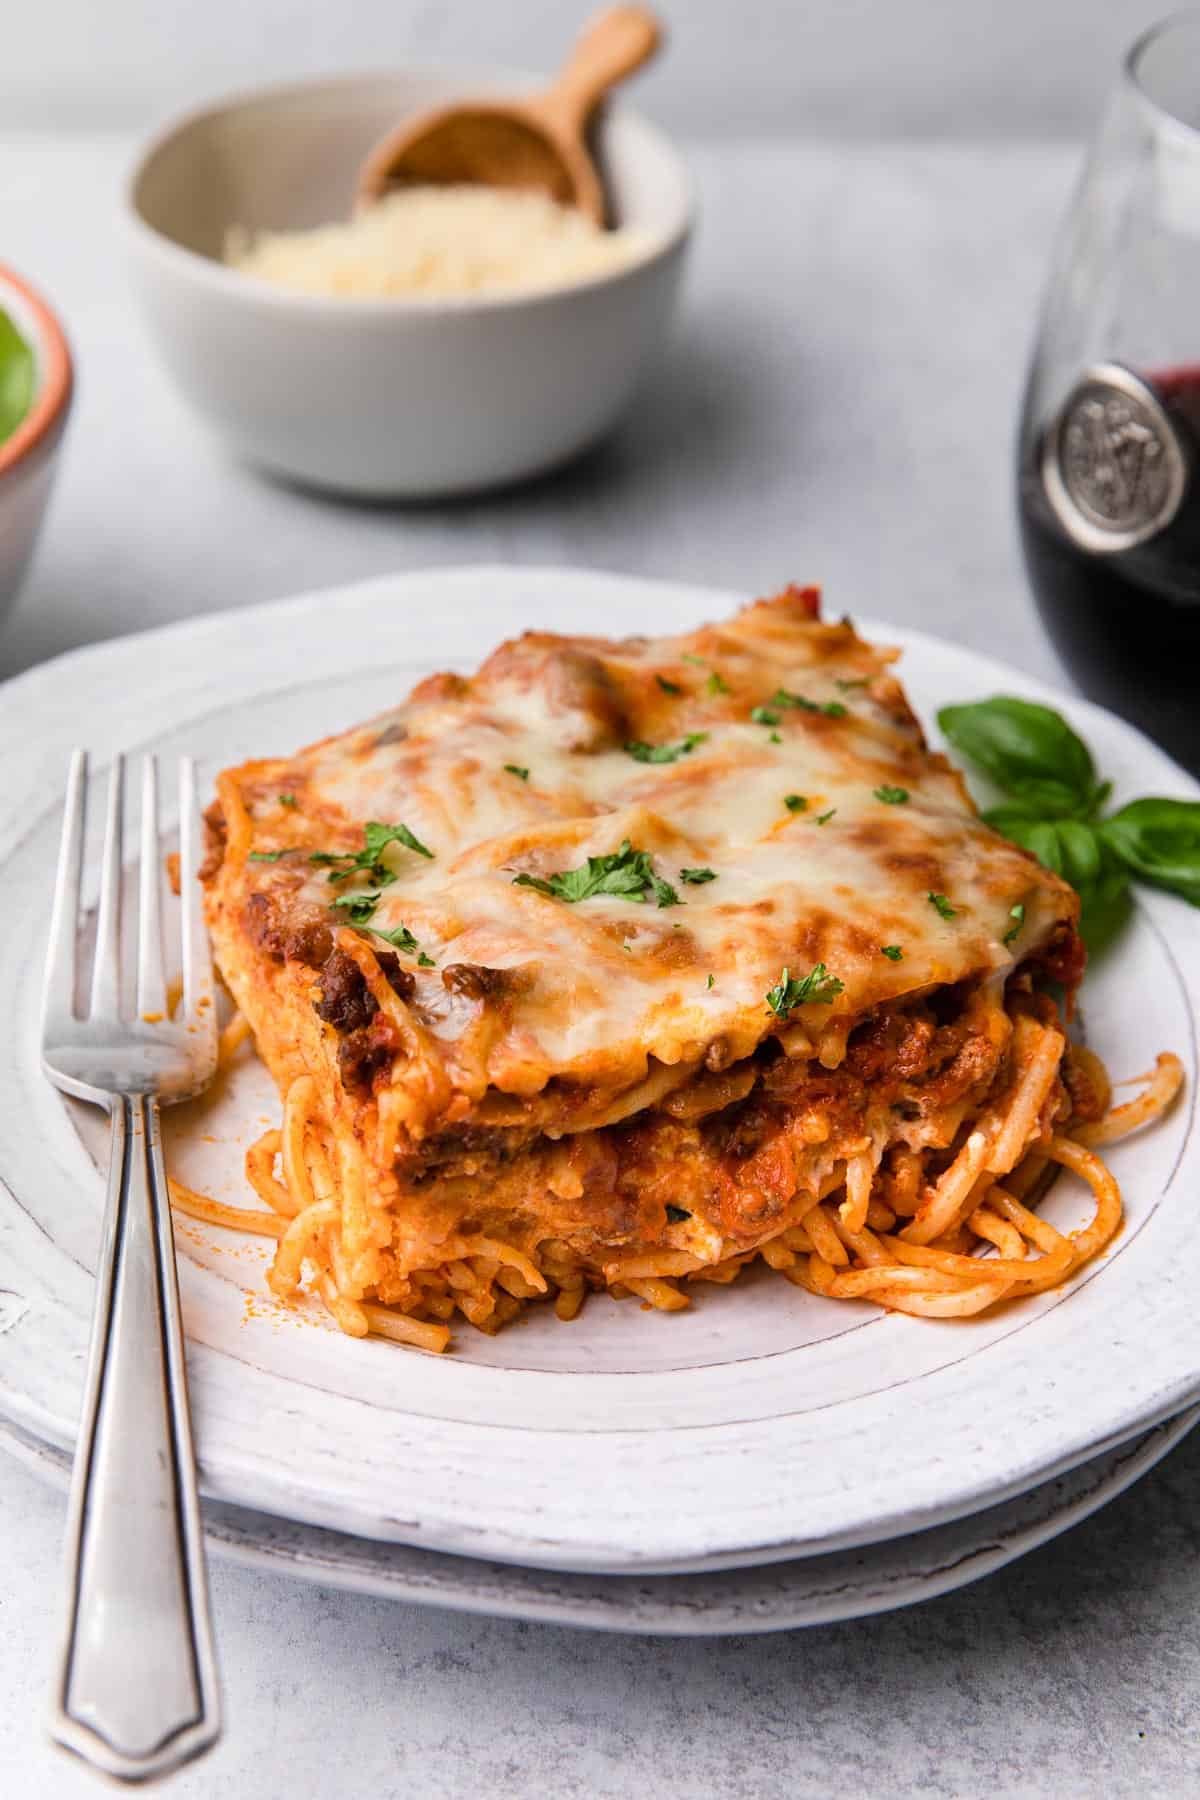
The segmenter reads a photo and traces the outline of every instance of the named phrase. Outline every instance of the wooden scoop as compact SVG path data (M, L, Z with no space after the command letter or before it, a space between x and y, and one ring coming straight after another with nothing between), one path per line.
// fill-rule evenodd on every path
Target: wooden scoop
M656 18L643 7L621 4L599 14L586 26L553 86L537 95L505 101L472 100L432 110L396 128L367 155L359 175L357 198L359 205L372 203L397 185L467 183L544 191L560 204L577 207L599 225L606 223L602 181L585 142L585 132L599 103L609 89L640 67L656 51L662 35Z

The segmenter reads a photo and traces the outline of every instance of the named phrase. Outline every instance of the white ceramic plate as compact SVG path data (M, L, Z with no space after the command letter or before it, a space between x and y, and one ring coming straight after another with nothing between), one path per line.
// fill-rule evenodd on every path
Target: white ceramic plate
M253 1568L390 1599L470 1613L649 1635L720 1636L824 1624L881 1613L936 1597L979 1580L1080 1523L1147 1473L1196 1425L1200 1410L1193 1408L1087 1463L1002 1504L939 1527L875 1545L759 1567L687 1574L623 1576L529 1569L355 1537L214 1502L203 1505L208 1552ZM50 1483L66 1488L71 1456L0 1424L0 1446Z
M1160 1047L1177 1049L1188 1067L1187 1099L1161 1124L1113 1151L1129 1218L1115 1249L1067 1290L974 1323L929 1323L818 1300L770 1277L751 1277L672 1318L596 1299L570 1327L538 1314L492 1341L464 1329L453 1354L437 1360L343 1337L317 1319L268 1305L262 1279L265 1251L251 1240L185 1226L179 1237L203 1488L220 1500L351 1533L534 1566L601 1571L679 1570L781 1560L907 1534L1003 1501L1181 1410L1200 1393L1200 1238L1193 1227L1198 1152L1193 1134L1200 915L1171 897L1145 893L1118 949L1088 977L1088 1036L1120 1076L1144 1070ZM392 702L431 665L472 666L500 637L526 626L615 631L684 627L731 610L739 596L570 571L480 569L413 575L201 621L75 654L9 685L0 715L0 884L8 926L0 939L0 997L9 1025L0 1040L0 1412L44 1441L69 1446L77 1412L102 1182L69 1111L37 1072L39 969L67 748L85 740L101 762L118 747L196 752L208 770L250 755L286 750ZM251 1061L202 1113L173 1120L177 1166L184 1179L236 1198L242 1146L278 1113L270 1086ZM1044 696L1036 684L958 648L868 624L870 634L906 644L902 673L920 712L1001 689ZM1103 711L1050 696L1076 719L1119 795L1197 792L1163 755ZM1063 1223L1085 1216L1085 1194L1063 1179L1047 1203Z

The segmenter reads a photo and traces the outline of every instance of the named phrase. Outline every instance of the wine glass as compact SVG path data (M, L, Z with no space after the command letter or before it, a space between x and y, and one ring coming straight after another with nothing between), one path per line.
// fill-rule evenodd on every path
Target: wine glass
M1189 767L1200 771L1200 11L1155 25L1132 47L1090 153L1053 261L1025 397L1019 437L1018 508L1024 557L1041 618L1066 665L1086 693L1134 721Z

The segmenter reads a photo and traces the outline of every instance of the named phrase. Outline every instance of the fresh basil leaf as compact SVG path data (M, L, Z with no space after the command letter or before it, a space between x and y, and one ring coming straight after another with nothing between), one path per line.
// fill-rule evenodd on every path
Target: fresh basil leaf
M35 362L32 348L21 335L5 310L0 307L0 445L12 435L27 415L33 403L35 391Z
M1106 871L1092 889L1081 896L1082 906L1079 929L1089 953L1094 956L1109 943L1125 925L1132 910L1133 898L1126 871L1118 865Z
M1061 716L1050 708L1012 697L998 696L978 703L943 708L938 714L938 724L954 747L1029 810L1047 818L1089 814L1100 801L1092 758L1086 745Z
M1029 851L1045 867L1060 875L1082 893L1100 879L1104 860L1099 828L1078 820L1036 818L1017 808L997 808L984 815L986 822L1007 838Z
M656 674L656 681L661 691L671 696L680 696L684 691L681 686L660 674Z
M1053 822L1038 820L1024 828L1023 836L1014 839L1028 849L1043 866L1060 875L1065 873L1061 844Z
M1122 808L1098 826L1104 841L1121 863L1146 881L1180 895L1194 905L1200 905L1200 803L1162 798L1143 798Z
M247 860L266 863L276 863L286 854L284 848L271 851L250 851Z
M1061 851L1062 872L1067 880L1081 892L1091 887L1100 877L1102 865L1102 845L1093 827L1080 821L1059 820L1054 825Z
M784 804L789 812L798 813L807 810L808 803L806 797L798 794L789 794L784 797Z
M1107 822L1095 826L1072 820L1047 820L1034 818L1017 808L1000 807L985 815L986 821L996 830L1034 855L1043 866L1062 876L1081 894L1080 932L1092 953L1108 942L1128 917L1132 901L1128 892L1128 875L1107 844ZM1012 943L1017 931L1010 931L1003 942Z
M1042 820L1040 815L1024 807L1013 805L1001 805L984 811L981 815L983 822L996 832L1025 847L1019 833Z
M982 814L984 822L998 833L1032 854L1046 867L1057 873L1062 873L1062 864L1057 836L1052 823L1020 807L1000 806Z
M717 879L716 872L707 867L697 867L695 868L681 868L679 872L681 881L693 885L701 885Z

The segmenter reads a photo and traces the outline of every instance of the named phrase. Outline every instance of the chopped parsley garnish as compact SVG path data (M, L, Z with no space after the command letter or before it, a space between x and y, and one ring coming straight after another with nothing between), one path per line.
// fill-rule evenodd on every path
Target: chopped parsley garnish
M874 789L874 796L884 804L893 805L906 804L910 798L908 790L901 787L884 784Z
M792 978L787 967L782 970L780 980L765 996L768 1007L780 1018L786 1018L795 1007L806 1004L830 1004L844 989L844 984L836 977L829 975L824 962L818 962L804 978Z
M662 691L672 696L678 696L682 694L683 690L680 685L671 681L660 674L656 674L657 684Z
M617 852L589 858L581 868L553 873L547 879L524 873L515 876L513 884L531 888L547 896L573 903L598 895L611 895L644 903L648 895L652 893L659 908L681 904L675 889L653 871L649 853L632 848L630 841L625 839Z
M692 653L683 653L681 660L705 669L707 665L702 658Z
M351 924L364 925L373 917L382 897L378 890L340 895L330 902L331 910L336 909L344 912Z
M823 826L835 815L837 808L832 808L822 814L817 816L816 821L817 825Z
M666 1218L671 1223L680 1223L689 1220L693 1215L686 1209L668 1203L665 1207Z
M389 931L374 929L371 934L385 940L395 948L407 954L415 954L419 948L416 938L408 928L402 924Z
M706 986L709 991L715 986L715 976L710 972L707 977Z
M526 767L519 766L511 763L503 765L504 771L509 773L523 781L528 781L530 770Z
M330 867L329 882L340 882L362 873L381 887L389 885L397 879L396 874L382 858L382 852L390 843L397 842L432 861L434 853L419 841L404 823L392 826L374 822L364 824L364 848L358 852L313 852L309 858L310 863Z
M751 721L755 723L774 727L779 724L779 714L762 705L754 707L750 714Z
M290 809L295 809L298 804L295 794L288 792L281 792L277 797L280 805Z
M362 927L372 935L378 937L405 954L416 955L419 967L430 968L437 966L435 961L419 948L418 942L410 930L402 924L394 929L386 930L366 925ZM348 901L337 901L333 905L346 905ZM376 904L379 896L374 896Z
M287 853L283 848L271 851L250 851L248 860L267 863L273 863L278 861Z
M935 909L942 918L948 920L957 916L957 910L944 894L929 891L927 895L927 900Z
M773 730L769 735L769 742L780 745L783 741L781 734L777 731Z
M687 733L678 744L665 744L653 745L640 740L629 741L624 747L627 754L640 763L653 764L673 763L681 757L689 754L699 745L707 741L708 733Z
M800 813L807 810L808 802L804 796L797 794L789 794L784 797L784 804L788 811L794 813Z
M716 872L706 866L697 868L681 868L679 872L680 878L683 882L693 885L700 885L717 879Z
M902 948L897 945L881 946L881 954L891 960L895 962L902 960L903 954Z
M725 695L731 692L730 686L718 671L713 670L708 676L705 686L706 691L710 696Z
M368 823L364 828L366 853L377 855L389 842L398 841L405 847L430 860L434 860L434 853L418 839L404 823L391 827L375 823Z
M835 687L844 692L866 687L869 683L869 678L835 678Z
M772 707L793 708L812 713L820 713L833 718L846 716L847 710L845 705L837 701L819 704L802 695L794 693L780 687L771 698L769 703Z
M1002 943L1006 946L1011 945L1019 934L1024 924L1025 918L1025 907L1023 903L1017 903L1010 908L1009 917L1013 922L1007 931L1003 934Z

